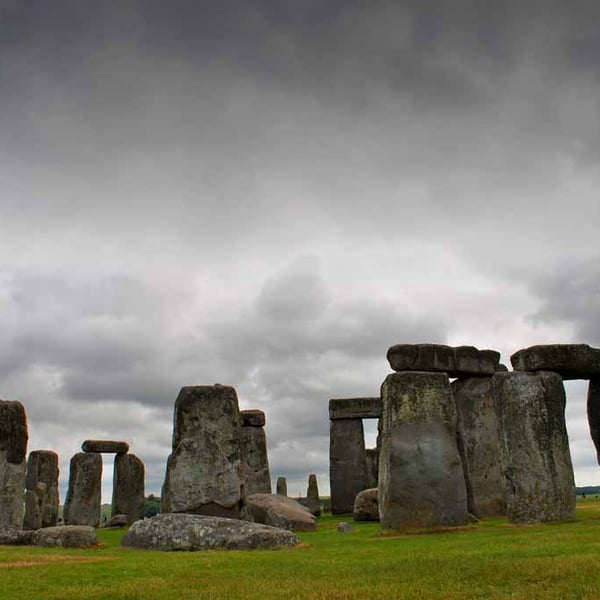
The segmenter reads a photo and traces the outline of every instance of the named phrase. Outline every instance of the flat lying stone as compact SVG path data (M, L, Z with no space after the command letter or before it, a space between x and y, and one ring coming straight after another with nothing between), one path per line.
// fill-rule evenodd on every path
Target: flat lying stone
M365 418L378 418L381 416L382 406L380 397L369 397L365 398L330 399L329 403L329 416L330 420L342 419Z
M512 364L515 371L552 371L558 373L564 380L579 379L589 379L600 376L600 349L594 348L586 344L553 344L551 345L537 345L517 351L510 358Z
M243 517L250 521L288 530L311 531L317 528L315 516L311 513L307 507L301 505L297 501L278 494L266 494L256 493L247 497Z
M243 427L264 427L266 423L266 419L265 414L263 411L256 409L249 409L240 411L241 418Z
M270 526L234 519L179 513L169 513L137 521L131 527L122 540L122 546L167 551L194 551L220 548L234 550L262 549L290 547L300 543L300 539L288 531Z
M434 344L399 344L388 348L387 358L393 371L415 371L446 372L452 378L466 376L480 376L493 375L499 366L500 354L493 350L479 350L472 346L462 346L456 347Z
M116 453L118 454L127 453L129 449L129 445L126 441L103 440L85 440L82 445L82 452L99 453Z
M28 530L4 529L0 531L0 545L29 545L34 531Z
M37 546L50 547L77 548L94 546L98 543L95 529L90 526L66 525L39 529L33 532L31 540L31 545Z

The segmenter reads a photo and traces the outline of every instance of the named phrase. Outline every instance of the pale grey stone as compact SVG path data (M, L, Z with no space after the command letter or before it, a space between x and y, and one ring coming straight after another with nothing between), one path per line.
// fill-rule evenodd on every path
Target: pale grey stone
M519 350L510 357L511 362L515 371L552 371L558 373L564 380L579 379L589 379L600 376L600 349L594 348L586 344L551 344L547 345L537 345L524 349Z
M124 527L131 524L130 517L126 514L116 514L109 519L104 526L106 528L113 528Z
M380 418L382 408L380 397L360 397L356 398L332 399L329 402L329 416L330 420L341 419L374 418Z
M36 489L27 489L25 492L25 513L23 523L23 529L28 530L35 530L43 527L42 518L45 511L46 499L46 485L39 481L36 485Z
M65 524L97 527L100 521L101 505L102 458L98 453L77 453L71 458L68 490L63 513Z
M271 480L267 449L266 435L263 427L255 425L243 426L241 429L241 451L242 461L245 471L244 477L245 481L245 494L248 495L255 493L271 493Z
M499 373L493 378L492 386L498 412L501 436L500 455L507 486L507 514L510 523L533 523L573 519L575 512L575 485L564 416L565 404L565 394L561 376L553 372L520 372Z
M259 494L248 496L244 511L243 518L247 520L272 526L290 530L310 531L316 529L316 518L307 508L295 500L276 494Z
M31 545L47 547L78 548L95 546L98 544L97 535L95 530L92 526L72 525L64 525L44 528L34 531L31 540Z
M0 546L5 545L30 545L34 530L9 529L5 529L0 531Z
M378 492L378 488L370 488L361 492L356 496L353 509L354 520L359 521L379 521Z
M315 516L320 516L321 512L320 500L319 493L318 484L316 474L310 474L308 479L307 498L307 507L310 512Z
M382 386L383 409L379 467L379 509L381 524L384 529L419 528L464 525L467 521L467 500L464 476L456 442L456 410L448 378L445 373L407 372L389 374Z
M122 546L165 551L192 551L216 549L245 550L291 547L300 543L299 539L289 531L261 524L227 518L190 514L162 514L151 518L137 521L131 527L122 540Z
M113 482L113 491L111 511L111 516L123 514L127 515L127 522L132 523L137 520L143 518L145 511L145 467L140 458L133 454L117 454L114 461Z
M355 531L355 527L350 524L346 522L339 522L337 526L337 531L340 533L351 533Z
M44 502L44 507L41 516L41 527L55 526L58 520L59 496L59 460L56 452L49 450L34 450L29 453L27 464L26 489L36 491L38 483L43 483L46 487ZM27 510L26 506L26 511L25 520L28 521Z

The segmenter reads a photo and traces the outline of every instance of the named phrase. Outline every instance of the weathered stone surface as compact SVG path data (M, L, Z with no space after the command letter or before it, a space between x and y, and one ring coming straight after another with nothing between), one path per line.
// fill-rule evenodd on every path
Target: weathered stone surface
M266 423L266 419L265 414L263 411L256 409L249 409L240 411L241 418L243 427L264 427Z
M316 474L310 474L308 479L307 498L307 507L310 512L315 516L320 516L321 512L320 500L319 493L318 484Z
M372 488L365 490L356 495L353 510L354 521L379 521L378 492L378 488Z
M271 479L269 465L265 432L263 427L255 426L244 426L241 430L241 450L242 460L245 470L245 492L247 496L254 493L271 493Z
M472 346L462 346L456 347L434 344L400 344L388 348L387 358L393 371L413 371L446 372L449 377L478 376L493 375L499 364L500 354L493 350L479 350Z
M340 533L351 533L355 531L355 527L350 524L351 523L343 522L339 522L337 526L337 531Z
M587 413L590 432L597 454L597 461L600 466L600 377L590 380L588 388L587 405Z
M135 454L126 454L117 454L114 461L113 482L113 491L111 511L111 516L122 514L127 515L128 524L143 518L145 513L145 470L144 463Z
M564 416L565 404L565 394L561 376L553 372L521 372L498 373L493 379L492 386L498 412L501 436L500 457L507 484L507 514L511 523L532 523L570 519L575 515L575 485Z
M284 497L287 497L287 482L285 477L281 476L277 478L276 485L276 491L277 495L280 495Z
M46 496L46 485L41 482L37 482L35 490L31 489L27 489L24 496L25 502L25 513L23 523L23 530L35 530L42 527L42 516L45 510Z
M33 530L27 530L7 529L5 530L0 530L0 545L29 545L33 534Z
M255 523L233 519L190 514L162 514L151 518L138 521L133 524L122 540L122 546L167 551L191 551L217 549L243 550L291 547L299 543L299 539L289 531Z
M456 379L451 386L457 409L458 446L465 475L469 512L481 517L506 514L506 487L500 460L500 437L499 427L492 390L492 377L472 377Z
M382 407L380 397L362 397L358 398L330 399L329 403L329 416L330 420L341 419L374 418L380 418Z
M0 530L21 529L23 517L23 498L25 486L26 468L25 458L28 440L28 433L25 409L20 402L0 400Z
M129 524L130 524L130 520L127 514L116 514L109 519L104 526L105 528L109 528L124 527Z
M26 489L36 491L38 483L42 483L46 486L43 510L41 516L41 523L40 527L47 527L56 525L58 520L59 496L59 462L58 455L54 452L50 450L36 450L30 452L27 461ZM27 520L27 507L25 519Z
M340 419L330 421L330 490L332 514L344 514L352 512L354 499L359 492L368 487L368 476L363 424L361 419Z
M247 520L289 530L293 530L308 531L316 529L316 519L307 508L291 498L276 494L254 494L249 497L248 495L243 517Z
M70 472L67 496L65 501L63 517L66 525L77 525L97 527L99 523L101 510L101 495L102 457L97 453L75 453L70 462Z
M378 481L378 471L379 453L377 448L367 448L366 451L367 476L367 489L377 487Z
M59 526L43 528L33 532L30 545L48 547L77 548L94 546L98 543L96 531L93 527L89 526L66 525L64 526Z
M511 363L515 371L552 371L558 373L564 380L579 379L589 379L600 376L600 349L594 348L586 344L553 344L551 345L537 345L518 351L510 357Z
M115 454L127 453L129 449L129 445L126 441L103 440L85 440L82 444L82 451L92 453L117 453Z
M379 509L381 524L384 529L420 528L439 526L457 526L467 523L467 500L464 477L456 441L456 409L446 373L408 372L389 374L382 385L383 410L379 468Z
M236 391L233 387L216 385L186 387L182 388L175 403L172 453L169 457L161 500L161 513L182 512L238 518L244 499L243 466L241 460L241 421Z

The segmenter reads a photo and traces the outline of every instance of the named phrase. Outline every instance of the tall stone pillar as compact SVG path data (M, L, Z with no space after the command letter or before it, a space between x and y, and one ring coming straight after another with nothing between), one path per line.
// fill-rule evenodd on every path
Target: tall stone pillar
M129 524L144 517L145 511L145 470L144 463L136 455L127 453L120 453L115 455L113 477L113 491L111 511L111 516L122 514L126 515Z
M29 454L27 465L26 488L28 492L32 492L38 497L40 493L39 483L45 484L45 490L43 502L43 509L40 516L41 520L40 527L45 527L56 526L58 519L59 497L59 459L56 452L49 450L33 450ZM29 504L35 510L33 499L33 494ZM29 522L27 514L27 503L25 520ZM33 517L31 522L35 521L35 517Z
M368 487L368 479L367 462L362 419L336 419L330 421L330 482L331 510L332 514L352 513L355 498L357 494Z
M277 495L281 495L282 496L287 497L287 481L285 477L281 476L280 475L277 479L276 484L276 491Z
M499 418L501 438L500 455L507 485L507 516L511 523L533 523L572 519L575 513L575 485L564 416L565 406L565 394L561 376L556 373L547 371L532 372L520 371L495 374L492 384Z
M74 454L70 462L70 469L68 489L63 512L65 524L70 525L85 525L97 527L100 521L101 503L102 458L100 454L83 452Z
M600 466L600 377L596 377L589 380L587 403L587 414L590 432L597 454L597 461Z
M26 414L23 406L20 402L0 400L0 530L16 530L21 529L23 518L23 508L26 473L26 463L25 459L28 440L28 432Z
M307 498L307 506L310 512L315 516L320 516L321 512L320 499L319 495L318 484L316 474L310 474L308 479Z
M237 394L233 387L217 385L213 386L195 386L182 388L175 403L172 452L168 459L166 474L161 497L161 512L181 512L238 518L245 500L243 473L244 468L241 461L241 422Z
M381 392L383 409L379 469L379 508L381 524L384 529L422 528L427 527L464 525L467 521L467 500L464 477L456 441L456 410L447 374L443 373L416 372L405 371L388 375L382 385Z
M242 424L241 433L241 450L243 463L245 467L245 490L246 496L256 493L264 493L271 494L271 483L266 438L264 426L266 422L264 411L254 410L241 411Z

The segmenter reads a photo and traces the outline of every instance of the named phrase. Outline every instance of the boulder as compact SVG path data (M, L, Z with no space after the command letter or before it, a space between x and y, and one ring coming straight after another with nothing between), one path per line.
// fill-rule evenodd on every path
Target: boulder
M354 521L379 521L378 492L378 488L372 488L365 490L356 495L353 510Z
M103 440L85 440L82 444L82 451L92 453L114 453L119 454L128 452L129 448L129 444L125 441Z
M493 350L479 350L472 346L462 346L456 347L434 344L399 344L388 348L387 358L393 371L412 371L445 372L452 378L466 376L478 376L493 375L499 364L500 354Z
M30 452L27 462L26 490L37 491L40 483L45 485L44 504L41 516L41 522L40 527L47 527L56 525L58 520L59 496L59 490L58 486L59 476L59 462L57 453L50 450L35 450ZM26 512L25 519L28 519L26 507Z
M129 515L125 514L116 514L109 519L104 526L106 528L112 528L123 527L130 524L130 519Z
M281 495L282 496L287 497L287 482L285 477L281 476L277 478L276 487L276 491L277 495Z
M9 529L0 530L0 546L5 545L30 545L32 536L34 532L31 530Z
M500 460L500 432L492 388L492 377L470 377L455 380L451 385L457 409L457 442L462 461L468 496L468 507L470 512L481 517L506 514L506 488Z
M300 543L299 539L289 531L255 523L233 519L191 514L162 514L151 518L136 521L122 539L121 546L166 551L193 551L213 549L247 550L289 547Z
M276 494L251 494L247 499L243 517L250 521L289 530L309 531L317 529L316 517L305 507L293 499Z
M172 452L168 459L166 474L161 497L161 513L180 512L237 518L244 502L244 468L241 458L241 421L236 390L229 386L216 385L212 386L195 386L182 388L175 403Z
M355 527L350 524L346 522L339 522L337 526L337 531L340 533L351 533L355 531Z
M535 372L517 371L497 374L492 381L492 389L499 417L500 445L500 458L507 486L507 514L510 523L534 523L572 519L575 513L575 485L564 416L565 406L565 394L561 376L554 372Z
M101 501L102 457L95 453L75 453L70 462L70 471L68 489L63 512L64 520L67 525L85 525L97 528L100 520Z
M384 529L405 529L463 525L467 523L467 499L465 481L456 441L456 408L446 373L406 372L389 374L382 385L383 408L379 468L379 511L381 524Z
M320 516L321 512L318 484L317 479L315 474L310 474L308 480L307 497L307 507L310 512L315 516Z
M23 519L23 496L25 487L26 471L26 464L25 459L28 440L28 432L26 415L24 407L20 402L0 400L0 530L17 530L21 528Z
M114 461L113 490L111 516L127 514L127 520L129 524L144 517L145 511L145 469L144 464L135 454L117 454Z
M558 373L564 380L579 379L589 379L600 376L600 349L594 348L586 344L553 344L551 345L537 345L518 351L510 357L511 362L515 371L550 371Z
M98 543L96 532L94 528L90 526L84 526L67 525L63 526L56 526L39 529L33 532L30 545L48 547L79 548L94 546Z

